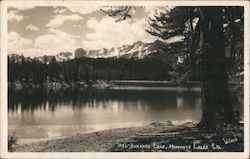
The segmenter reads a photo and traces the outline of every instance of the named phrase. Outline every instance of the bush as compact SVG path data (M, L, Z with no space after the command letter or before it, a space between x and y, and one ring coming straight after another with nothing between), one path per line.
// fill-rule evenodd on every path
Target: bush
M17 137L14 135L10 135L12 136L8 136L8 149L9 151L13 151L13 147L16 143L17 141Z

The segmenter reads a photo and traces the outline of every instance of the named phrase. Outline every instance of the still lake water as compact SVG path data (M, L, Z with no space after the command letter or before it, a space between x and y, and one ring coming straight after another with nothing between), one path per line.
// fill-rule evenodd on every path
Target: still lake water
M155 122L162 122L170 120L175 124L182 123L188 121L199 121L201 118L202 105L201 98L201 92L199 88L188 89L181 87L120 87L117 89L100 89L94 88L72 89L57 90L35 89L9 90L8 121L8 128L9 134L15 133L17 137L24 139L33 138L49 138L66 136L106 129L125 127L146 125ZM244 103L233 96L233 106L242 112Z

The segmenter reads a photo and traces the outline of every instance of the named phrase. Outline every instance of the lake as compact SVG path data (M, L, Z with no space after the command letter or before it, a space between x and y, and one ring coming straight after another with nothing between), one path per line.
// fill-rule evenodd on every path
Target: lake
M13 89L9 89L8 121L8 128L9 134L14 134L21 139L32 139L53 138L72 135L79 133L84 133L113 128L148 125L153 122L162 122L170 120L175 124L180 124L189 121L198 122L201 118L202 105L200 88L170 87L129 87L115 87L111 89L85 88L63 89L59 90L37 89L23 89L17 90ZM239 100L236 95L232 95L233 107L243 113L243 101Z

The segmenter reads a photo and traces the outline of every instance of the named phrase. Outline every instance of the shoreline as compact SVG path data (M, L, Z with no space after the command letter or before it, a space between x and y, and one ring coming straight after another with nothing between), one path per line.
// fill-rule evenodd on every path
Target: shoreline
M179 126L186 124L184 123L189 123L196 124L199 122L197 121L190 120L178 121L172 121L168 120L167 122L162 121L160 122L154 122L141 124L133 126L113 127L113 128L100 129L92 130L84 132L77 132L73 134L69 135L61 136L43 137L34 137L30 138L24 137L17 137L18 139L16 143L18 145L22 145L34 143L42 141L48 141L56 139L60 139L69 137L79 135L94 133L104 131L120 129L136 127L140 128L141 127L145 127L155 125L160 126L167 125L172 126L170 125ZM13 132L13 130L11 134L15 134Z
M153 152L157 151L164 152L209 152L216 151L220 152L229 151L244 151L244 145L243 126L245 124L230 125L221 133L211 131L211 132L204 131L197 127L197 124L190 122L180 125L174 125L169 121L161 123L152 123L148 125L142 126L122 128L116 128L81 134L49 140L36 142L28 144L18 145L13 146L13 151L16 152L143 152ZM230 144L230 134L227 133L230 132L238 139ZM214 145L218 145L216 150L215 148ZM225 144L225 140L229 142ZM199 145L203 145L203 147L199 147ZM226 135L229 139L225 138Z
M8 87L11 88L15 89L30 88L42 88L53 89L74 88L78 88L76 87L85 88L91 87L94 88L104 88L121 87L133 86L140 87L175 87L179 86L186 87L200 87L202 82L198 81L186 81L182 82L170 81L164 81L144 80L90 80L88 81L84 80L68 82L56 80L57 79L49 79L40 84L35 84L31 82L27 83L22 82L17 80L13 81L8 81ZM244 84L243 82L229 81L228 83L232 86L239 86Z

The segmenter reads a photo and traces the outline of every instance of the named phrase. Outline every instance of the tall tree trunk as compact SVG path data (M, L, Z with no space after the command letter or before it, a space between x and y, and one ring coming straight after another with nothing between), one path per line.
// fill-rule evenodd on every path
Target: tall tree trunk
M228 85L228 77L226 67L225 51L224 47L223 30L223 15L221 7L202 7L200 11L201 11L201 26L200 39L202 52L201 63L201 74L203 97L203 108L201 124L206 127L214 127L218 124L223 123L228 123L233 121L233 112L232 107Z

